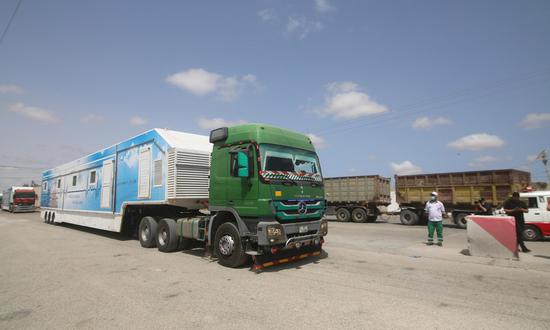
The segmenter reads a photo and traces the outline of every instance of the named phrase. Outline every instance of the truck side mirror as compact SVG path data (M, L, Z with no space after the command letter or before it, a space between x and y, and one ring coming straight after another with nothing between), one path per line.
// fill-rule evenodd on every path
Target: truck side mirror
M243 178L248 178L249 176L249 162L247 154L245 152L239 151L237 154L237 176Z

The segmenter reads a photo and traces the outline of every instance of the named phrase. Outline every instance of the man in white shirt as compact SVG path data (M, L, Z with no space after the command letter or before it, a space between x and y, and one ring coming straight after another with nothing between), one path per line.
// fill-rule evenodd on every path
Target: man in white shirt
M437 200L438 195L437 192L431 192L431 200L427 202L425 208L425 212L428 217L428 236L427 245L433 245L433 240L434 230L437 231L438 242L437 245L442 247L443 239L443 219L446 215L445 210L443 203Z

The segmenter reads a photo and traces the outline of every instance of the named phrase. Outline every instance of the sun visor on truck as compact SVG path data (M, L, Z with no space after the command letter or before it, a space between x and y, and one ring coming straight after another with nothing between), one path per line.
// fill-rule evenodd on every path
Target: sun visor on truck
M227 127L223 127L211 131L210 134L210 143L214 143L226 140L228 136L228 129Z

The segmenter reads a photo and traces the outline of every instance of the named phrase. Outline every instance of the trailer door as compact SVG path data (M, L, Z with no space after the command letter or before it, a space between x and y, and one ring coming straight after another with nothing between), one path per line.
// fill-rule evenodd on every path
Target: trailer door
M103 162L102 175L101 199L100 208L106 208L111 209L112 205L111 206L113 179L113 173L114 167L113 160L107 160Z
M139 154L138 173L138 198L142 199L146 199L150 198L151 169L151 146L146 146L140 150Z

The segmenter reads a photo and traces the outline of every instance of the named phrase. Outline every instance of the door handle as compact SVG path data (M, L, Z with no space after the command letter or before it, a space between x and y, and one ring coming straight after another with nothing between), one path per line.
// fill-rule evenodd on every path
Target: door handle
M233 200L229 200L228 203L230 205L234 205L234 201Z
M537 212L535 213L533 214L535 215L539 215L541 214Z

